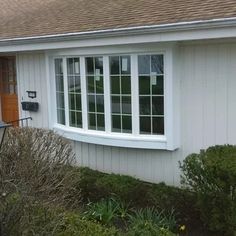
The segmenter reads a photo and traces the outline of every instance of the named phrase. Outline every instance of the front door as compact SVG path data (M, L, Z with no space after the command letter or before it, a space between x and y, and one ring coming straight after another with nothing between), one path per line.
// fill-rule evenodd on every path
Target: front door
M1 107L2 121L6 122L13 121L19 119L18 104L17 90L16 71L16 64L15 57L0 57L0 89Z

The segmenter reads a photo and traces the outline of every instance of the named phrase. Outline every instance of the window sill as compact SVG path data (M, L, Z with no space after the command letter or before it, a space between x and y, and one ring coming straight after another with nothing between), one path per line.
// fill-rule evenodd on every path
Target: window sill
M150 137L143 135L135 136L131 134L126 134L110 133L95 131L85 131L78 128L66 127L62 125L56 124L53 128L55 132L71 140L82 142L109 146L124 147L144 149L154 149L167 150L167 140L165 136L160 135Z

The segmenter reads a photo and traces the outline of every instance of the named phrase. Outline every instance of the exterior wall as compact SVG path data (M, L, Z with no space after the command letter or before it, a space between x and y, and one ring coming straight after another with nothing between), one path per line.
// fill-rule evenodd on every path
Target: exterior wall
M20 118L33 117L32 126L39 128L48 128L48 102L47 89L46 70L46 66L44 53L21 53L17 55L17 73L18 93L20 112ZM39 104L39 112L34 112L22 111L21 106L21 101L25 101L38 102ZM26 91L37 91L37 97L34 99L28 98L28 95Z
M229 143L234 145L236 142L236 56L236 44L231 43L225 44L208 43L202 44L180 44L176 59L177 64L174 64L177 79L179 73L180 83L180 105L176 109L176 113L180 110L180 148L175 151L147 150L104 146L77 142L73 142L77 156L78 163L83 166L87 166L105 172L112 173L128 174L147 181L154 182L164 181L168 184L175 185L179 183L179 176L180 174L178 161L182 160L189 154L212 145ZM38 113L32 114L34 121L34 126L39 127L47 127L48 122L47 107L47 97L46 82L44 81L45 65L43 54L20 54L18 57L18 79L20 82L20 97L27 99L25 91L30 89L37 90L38 94L37 98L40 104L41 109Z

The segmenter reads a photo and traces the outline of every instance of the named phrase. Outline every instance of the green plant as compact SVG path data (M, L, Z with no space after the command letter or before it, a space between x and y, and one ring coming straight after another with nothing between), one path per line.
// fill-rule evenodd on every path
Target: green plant
M133 229L134 228L162 228L170 230L174 230L176 227L176 222L174 212L174 210L168 213L164 212L164 210L158 211L154 208L144 208L146 209L142 209L134 211L134 213L130 215L130 223Z
M93 202L101 201L101 199L114 198L119 199L119 202L130 208L137 209L149 207L154 207L160 209L164 209L170 212L174 207L178 223L179 225L186 224L188 229L200 229L202 224L199 220L199 212L195 205L196 197L194 193L188 190L166 185L164 183L156 184L147 183L128 176L117 175L113 174L106 174L86 168L81 169L80 187L84 202L88 199Z
M111 224L118 215L119 203L115 200L111 198L111 199L102 200L102 201L95 203L91 203L87 204L87 210L84 214L85 218L92 220L95 220L102 223L102 224L109 225Z
M236 146L226 145L220 146L211 147L206 150L202 150L199 154L193 154L188 156L181 165L182 173L183 171L182 184L188 187L197 194L197 204L200 210L202 220L210 230L221 232L222 235L234 235L236 232Z
M54 235L57 236L69 236L67 235L74 236L80 235L83 236L92 236L90 235L97 236L114 236L118 234L117 230L114 228L108 228L94 222L89 221L85 219L81 219L80 215L73 213L67 213L62 216L62 217L58 224L56 229L54 229Z

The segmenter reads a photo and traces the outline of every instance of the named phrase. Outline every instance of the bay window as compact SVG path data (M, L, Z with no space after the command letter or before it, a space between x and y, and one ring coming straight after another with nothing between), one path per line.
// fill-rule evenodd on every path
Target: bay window
M170 144L173 140L173 129L172 84L172 60L166 60L166 53L128 53L130 54L79 56L62 56L54 59L55 96L56 114L55 119L57 128L68 134L69 138L98 144L140 148L167 149L171 150L174 146ZM167 91L170 96L167 96ZM166 69L169 68L170 72Z

